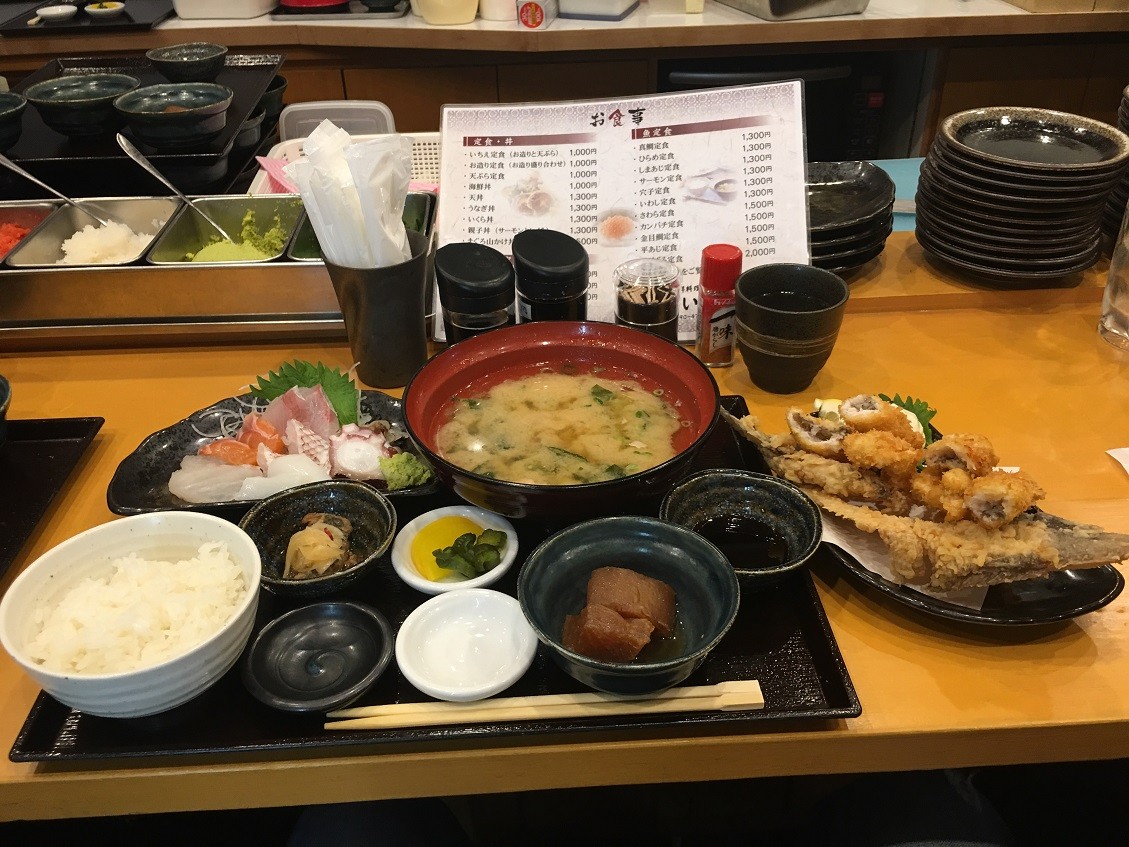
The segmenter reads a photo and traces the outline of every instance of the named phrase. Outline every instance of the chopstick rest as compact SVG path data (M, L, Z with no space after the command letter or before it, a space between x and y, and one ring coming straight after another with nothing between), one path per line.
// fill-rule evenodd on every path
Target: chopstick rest
M703 711L738 711L764 708L764 699L758 681L750 680L670 689L656 694L631 697L594 693L587 693L500 698L472 703L411 703L349 708L329 713L324 728L328 730L360 730L448 724L467 724L500 721L518 721Z

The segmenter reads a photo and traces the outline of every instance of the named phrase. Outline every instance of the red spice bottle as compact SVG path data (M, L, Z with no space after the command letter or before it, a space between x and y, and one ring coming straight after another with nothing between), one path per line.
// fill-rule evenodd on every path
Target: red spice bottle
M734 356L735 282L741 272L743 259L741 250L737 246L726 244L714 244L703 248L699 280L701 307L696 353L703 363L711 367L723 367L732 365Z

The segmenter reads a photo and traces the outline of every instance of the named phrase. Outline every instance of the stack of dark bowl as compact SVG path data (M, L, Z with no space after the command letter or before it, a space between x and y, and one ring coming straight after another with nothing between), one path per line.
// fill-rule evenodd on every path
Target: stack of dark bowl
M868 162L849 161L845 162L816 162L807 164L807 190L809 210L809 233L811 249L811 264L844 276L880 255L893 225L894 183L882 169Z
M1102 218L1101 227L1102 231L1112 242L1116 242L1122 221L1129 203L1129 170L1121 181L1108 197ZM1118 111L1117 118L1118 128L1124 133L1129 134L1129 87L1125 87Z
M917 195L917 238L927 255L1002 285L1018 286L1054 280L1089 267L1101 255L1101 218L1106 201L1129 165L1129 136L1109 125L1084 117L1042 109L1000 107L967 111L946 117L922 166Z

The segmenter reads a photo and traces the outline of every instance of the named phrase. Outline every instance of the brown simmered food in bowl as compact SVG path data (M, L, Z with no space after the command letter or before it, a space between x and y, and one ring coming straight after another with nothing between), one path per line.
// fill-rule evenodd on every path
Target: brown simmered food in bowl
M561 641L567 649L602 661L625 662L635 659L650 642L653 635L663 637L670 635L675 628L676 598L674 590L664 582L626 568L608 566L593 570L588 582L585 607L577 614L566 616Z

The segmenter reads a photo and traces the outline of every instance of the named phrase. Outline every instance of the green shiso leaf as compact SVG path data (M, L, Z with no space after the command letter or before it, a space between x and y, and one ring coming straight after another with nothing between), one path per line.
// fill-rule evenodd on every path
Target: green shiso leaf
M300 359L281 364L278 369L258 378L257 382L251 386L251 395L269 401L282 395L292 388L321 386L337 415L340 424L357 423L360 393L351 377L337 368L331 368L320 362L314 364Z

